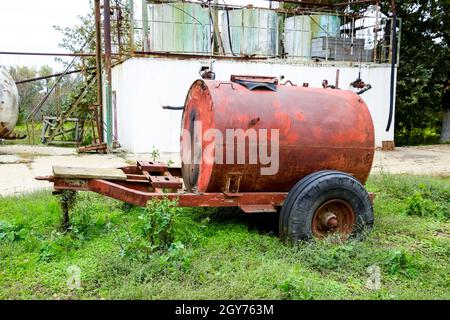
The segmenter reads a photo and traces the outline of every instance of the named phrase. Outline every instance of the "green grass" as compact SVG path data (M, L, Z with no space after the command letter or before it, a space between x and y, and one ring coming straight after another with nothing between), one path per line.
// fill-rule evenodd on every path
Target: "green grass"
M14 128L13 132L19 134L19 135L23 135L27 136L23 139L11 140L5 140L4 139L3 144L22 144L27 145L40 144L42 125L41 123L37 123L33 131L29 133L27 130L27 128L25 124L18 125ZM28 130L32 130L31 124Z
M93 194L81 193L71 216L72 230L66 234L59 230L61 215L58 199L46 191L17 198L0 198L0 299L7 299L183 299L450 299L450 179L396 175L375 175L368 180L367 188L377 193L375 204L375 227L364 242L338 243L330 239L291 246L281 243L274 233L274 216L248 216L235 210L211 209L181 209L174 213L170 222L170 231L173 238L165 249L151 247L147 241L145 230L160 230L154 225L148 226L149 210L124 205L116 201ZM365 287L369 277L367 267L377 265L381 272L381 286L379 290L371 290ZM67 285L68 274L67 268L74 265L81 269L81 289L70 290Z
M37 122L33 128L30 123L28 130L25 124L18 125L14 128L13 132L21 135L27 136L23 139L11 140L4 140L2 144L33 145L43 145L41 141L42 129L42 122ZM82 145L92 144L92 126L86 123L87 127L85 128ZM65 136L63 140L59 135L56 140L58 141L65 140L70 140L74 139L73 132L69 132ZM74 122L69 122L64 125L66 130L74 128L75 126ZM75 144L71 145L65 144L61 144L56 142L51 145L68 146L74 146ZM30 132L27 131L30 130Z

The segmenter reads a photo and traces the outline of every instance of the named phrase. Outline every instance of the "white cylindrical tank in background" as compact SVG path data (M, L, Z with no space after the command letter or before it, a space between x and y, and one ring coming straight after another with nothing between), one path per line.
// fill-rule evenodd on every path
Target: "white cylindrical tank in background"
M306 15L300 15L291 17L285 19L284 28L284 51L287 55L287 58L304 59L310 59L311 55L311 18Z
M199 4L191 3L174 2L172 3L158 3L149 5L148 8L150 48L151 51L180 53L203 54L209 54L211 50L210 41L210 19L208 10Z
M241 9L228 10L228 18L226 12L222 12L221 23L221 32L224 50L227 55L233 54L239 56L245 55L250 56L274 56L278 55L278 34L279 30L278 25L278 16L275 11L261 8L245 8ZM230 33L228 29L228 19L229 21ZM230 41L232 47L230 49Z
M0 138L8 139L9 138L14 138L11 134L16 125L18 119L19 111L19 100L18 91L15 83L13 79L4 68L0 65Z

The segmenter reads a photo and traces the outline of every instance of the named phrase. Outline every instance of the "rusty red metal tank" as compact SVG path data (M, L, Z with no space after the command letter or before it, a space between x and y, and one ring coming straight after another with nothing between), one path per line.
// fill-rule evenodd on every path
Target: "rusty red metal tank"
M221 191L231 194L241 192L288 192L300 179L313 172L330 169L349 173L363 183L367 180L374 156L374 130L371 116L364 101L354 92L345 90L303 87L287 85L273 85L274 91L264 88L258 88L251 90L246 86L233 82L206 80L197 80L192 84L186 98L182 120L181 149L183 179L188 190L196 192L216 192ZM234 138L232 144L226 142L227 129L241 129L250 136L249 129L256 131L258 138L258 148L264 148L260 142L266 143L269 156L272 145L271 137L276 137L275 133L265 136L260 129L277 129L279 137L279 154L278 169L274 174L262 175L260 169L272 166L258 157L257 163L249 163L249 139ZM245 163L226 163L227 150L236 160L238 148L245 146ZM224 163L204 161L204 155L212 153L216 156L222 152ZM215 129L225 138L221 140L210 134L209 129Z

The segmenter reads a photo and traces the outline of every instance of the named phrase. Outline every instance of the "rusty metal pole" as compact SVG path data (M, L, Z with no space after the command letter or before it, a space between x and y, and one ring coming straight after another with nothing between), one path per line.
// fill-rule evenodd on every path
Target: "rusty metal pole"
M101 17L100 0L95 0L95 21L96 43L96 65L97 75L96 73L97 81L97 118L99 142L100 144L104 142L103 131L103 108L102 77L102 62L101 25Z
M104 61L105 65L104 66L106 78L104 83L105 89L106 128L106 137L107 149L111 153L113 144L112 137L112 100L111 85L112 81L111 68L112 63L111 60L111 34L110 11L110 0L104 0L104 7L103 5L104 13L103 25L104 29L104 51L105 49Z
M130 51L132 55L134 52L134 12L134 4L133 0L129 0L129 6L130 14L129 12L130 26Z
M146 0L142 0L142 29L143 45L143 49L146 53L147 52L150 50L149 41L148 36L149 38L148 29L148 9L147 2Z

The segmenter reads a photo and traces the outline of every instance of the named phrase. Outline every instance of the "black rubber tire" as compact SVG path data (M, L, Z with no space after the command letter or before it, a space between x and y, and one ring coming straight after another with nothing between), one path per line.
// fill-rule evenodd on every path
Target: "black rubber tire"
M313 217L317 209L324 203L333 199L340 199L346 201L352 208L355 215L355 223L350 234L349 238L356 239L362 239L367 231L370 231L373 225L374 218L372 205L369 195L362 184L352 176L342 172L329 170L312 173L301 180L290 190L281 210L279 220L279 235L282 240L293 242L313 239L312 223Z

